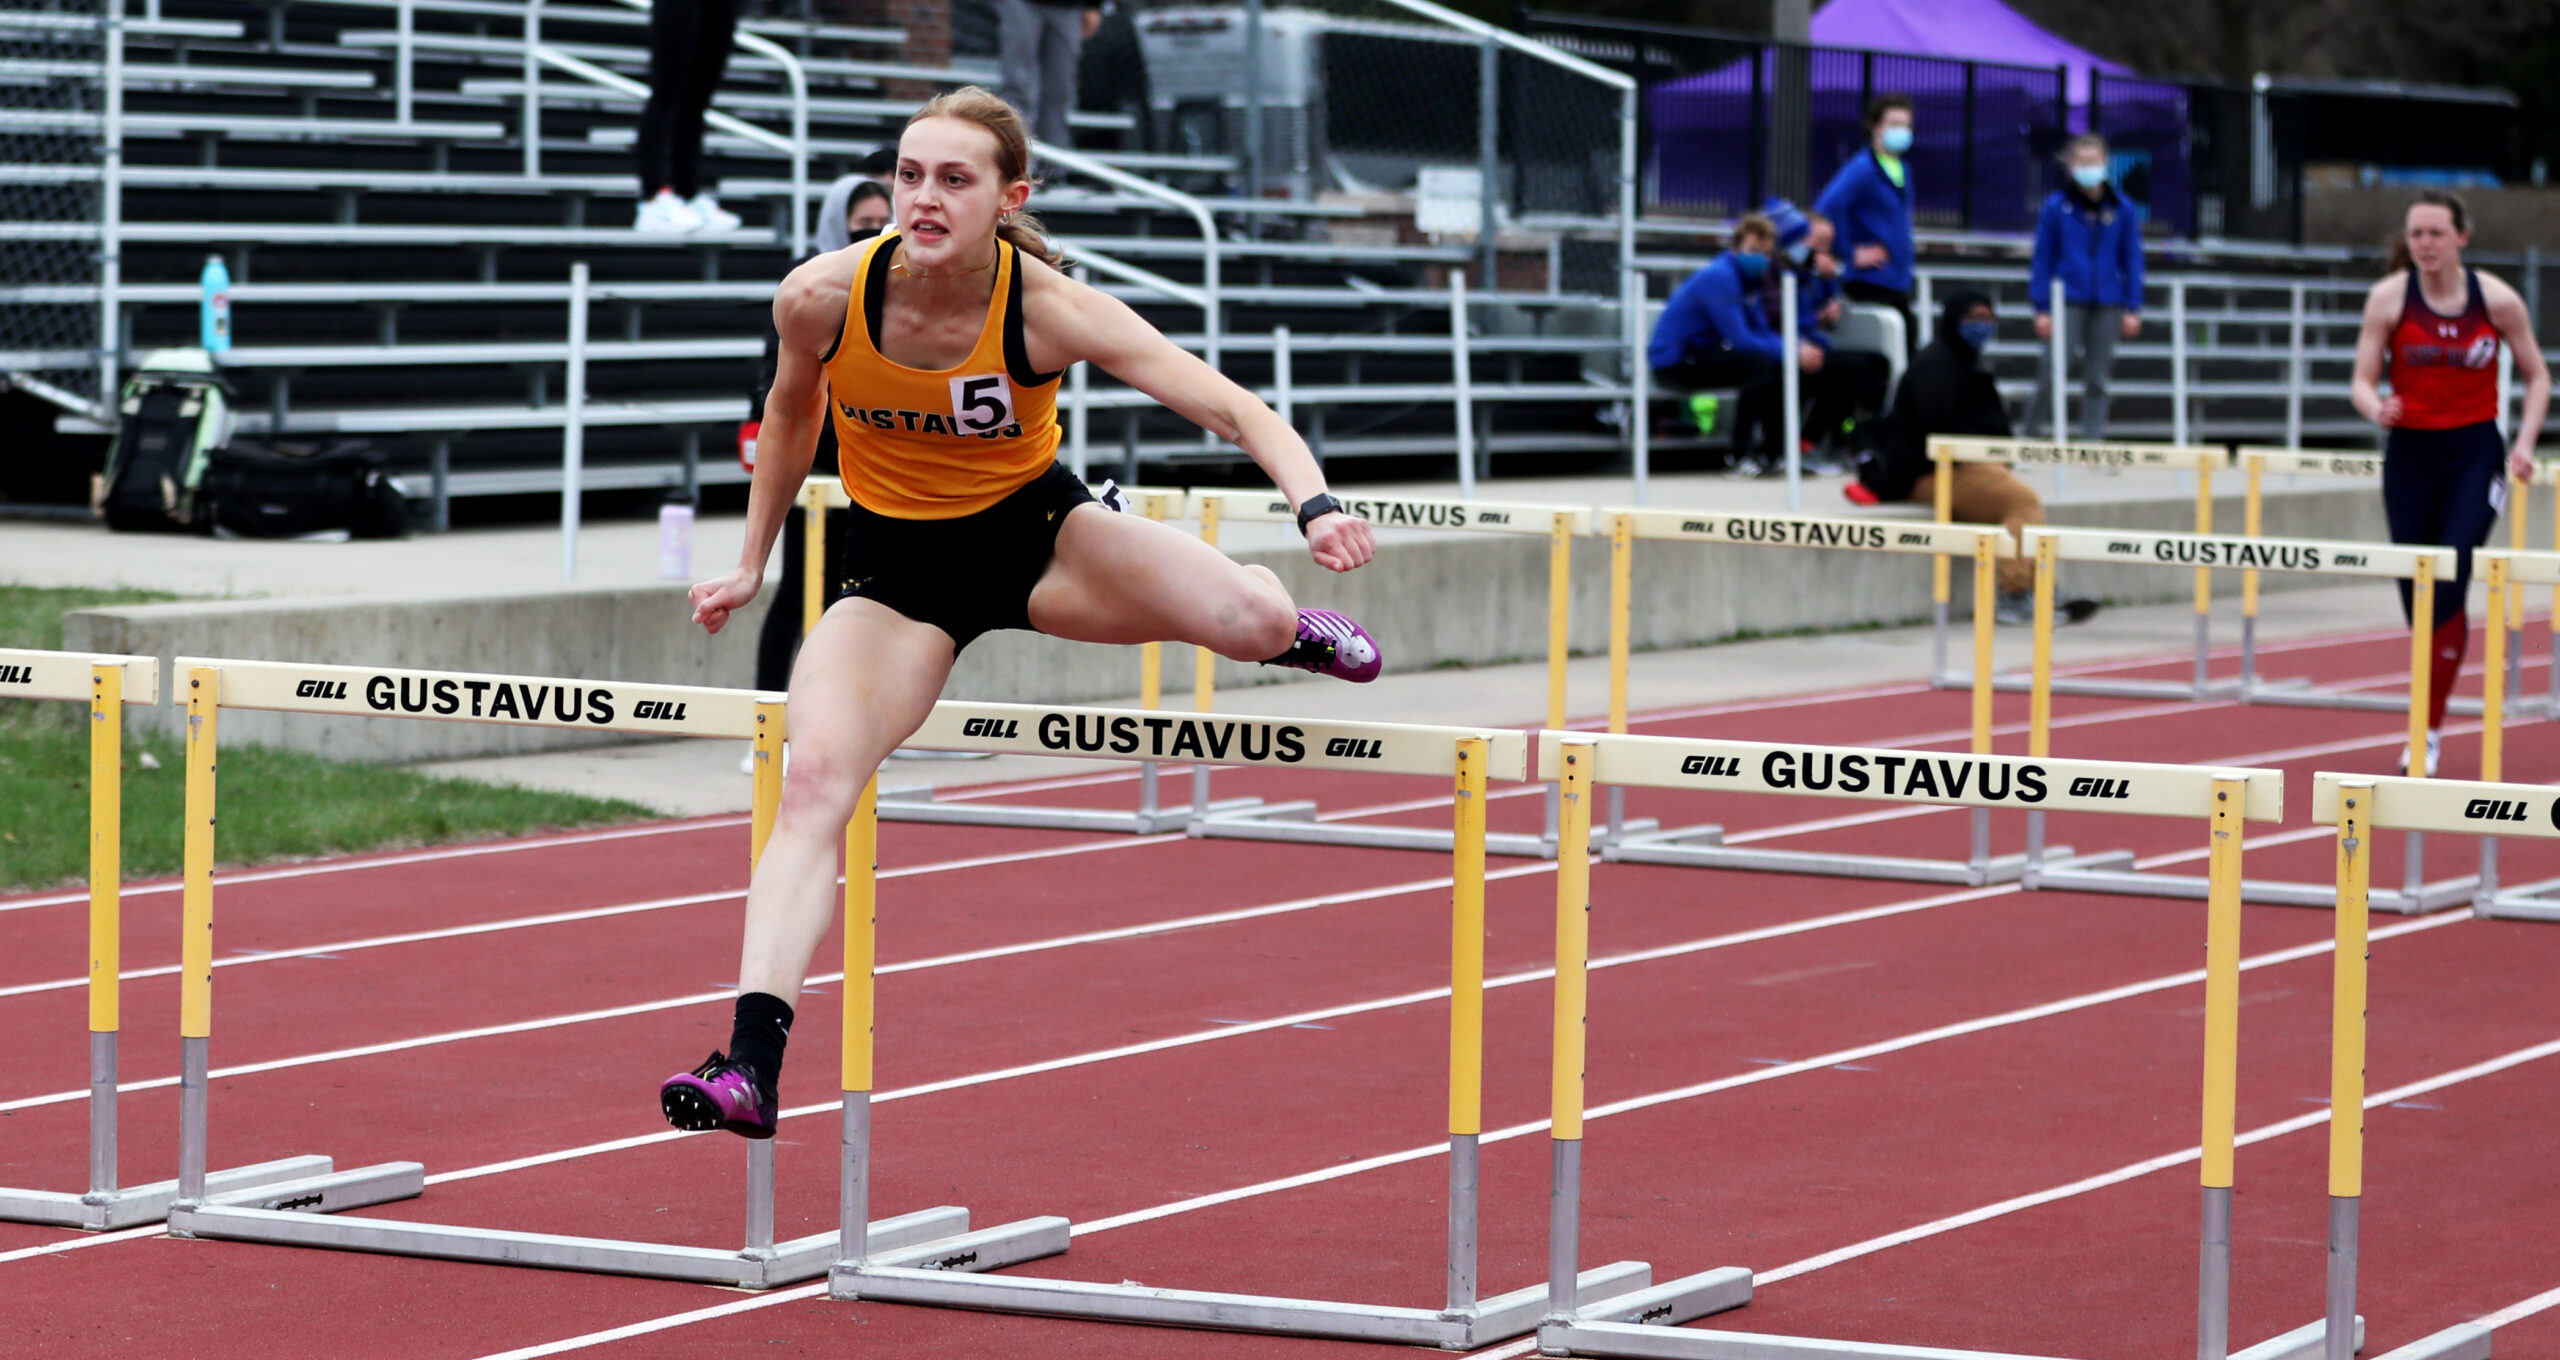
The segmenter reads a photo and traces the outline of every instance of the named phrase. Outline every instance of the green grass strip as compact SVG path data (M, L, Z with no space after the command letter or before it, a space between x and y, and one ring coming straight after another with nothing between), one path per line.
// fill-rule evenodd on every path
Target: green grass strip
M662 814L629 802L424 775L394 767L334 761L307 754L239 743L220 751L218 862L235 865L429 845L651 819ZM84 706L74 702L0 701L0 891L52 886L82 879L87 869L89 745ZM184 742L174 735L139 735L128 726L122 764L124 872L128 878L168 875L180 869L184 782ZM0 586L0 646L59 648L64 610L170 599L154 592ZM146 753L159 768L143 768Z

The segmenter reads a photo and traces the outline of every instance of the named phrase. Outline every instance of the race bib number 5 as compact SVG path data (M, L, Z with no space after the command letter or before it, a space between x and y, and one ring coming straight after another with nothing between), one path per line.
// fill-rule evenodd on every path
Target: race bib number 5
M955 429L962 434L979 435L1001 430L1014 422L1014 398L1008 379L1004 374L953 377L949 383Z

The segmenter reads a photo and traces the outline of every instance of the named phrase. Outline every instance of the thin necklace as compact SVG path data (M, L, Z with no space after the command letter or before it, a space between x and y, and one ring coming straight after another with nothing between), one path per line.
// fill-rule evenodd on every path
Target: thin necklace
M938 274L923 274L915 272L907 265L903 242L899 242L890 265L890 272L896 276L922 280L933 280L953 278L993 269L1001 252L994 252L985 264Z

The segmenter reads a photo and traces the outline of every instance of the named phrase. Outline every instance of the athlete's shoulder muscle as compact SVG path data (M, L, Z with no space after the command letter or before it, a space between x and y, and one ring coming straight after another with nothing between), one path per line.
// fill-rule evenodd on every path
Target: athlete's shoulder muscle
M2502 321L2523 315L2524 301L2518 290L2501 278L2485 270L2480 270L2476 272L2486 307L2493 318Z
M2402 271L2396 271L2376 282L2368 293L2364 313L2367 320L2396 320L2405 306L2408 275Z
M777 291L773 319L785 350L801 350L813 357L827 353L836 342L845 320L851 289L861 250L845 249L816 256L795 268Z

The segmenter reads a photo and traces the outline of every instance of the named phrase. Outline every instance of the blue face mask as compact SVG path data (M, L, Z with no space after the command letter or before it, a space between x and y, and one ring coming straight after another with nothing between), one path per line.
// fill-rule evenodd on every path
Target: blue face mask
M1997 322L1989 320L1968 320L1959 324L1958 333L1964 343L1978 352L1986 349L1996 336Z
M2074 164L2070 170L2071 178L2083 188L2094 190L2106 184L2109 178L2107 169L2104 165Z
M1898 156L1908 152L1913 142L1913 130L1908 126L1896 125L1884 128L1880 135L1880 144L1886 153Z
M1768 256L1756 252L1736 251L1731 253L1737 271L1746 283L1758 283L1765 275L1768 264Z
M1785 255L1791 264L1800 268L1810 259L1812 252L1809 242L1800 241L1785 248Z

